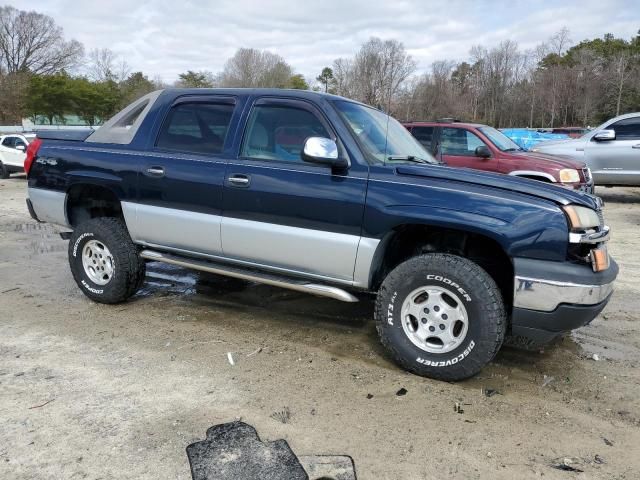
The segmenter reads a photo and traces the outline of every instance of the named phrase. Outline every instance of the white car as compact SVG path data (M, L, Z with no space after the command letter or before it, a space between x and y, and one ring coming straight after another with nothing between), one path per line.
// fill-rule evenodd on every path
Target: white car
M640 112L622 115L611 119L579 138L539 143L530 150L534 152L569 156L575 159L584 161L591 170L596 185L610 186L629 185L640 186Z
M26 150L29 143L35 138L35 134L10 134L0 136L0 178L4 179L8 178L11 173L24 171L24 161L26 157Z

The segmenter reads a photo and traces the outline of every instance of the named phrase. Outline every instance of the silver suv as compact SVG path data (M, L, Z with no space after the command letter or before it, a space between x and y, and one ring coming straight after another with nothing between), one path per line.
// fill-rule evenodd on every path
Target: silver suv
M535 146L531 151L543 153L569 156L584 161L591 170L596 185L616 186L621 185L633 185L640 186L640 112L622 115L611 119L579 138L565 140L544 142Z

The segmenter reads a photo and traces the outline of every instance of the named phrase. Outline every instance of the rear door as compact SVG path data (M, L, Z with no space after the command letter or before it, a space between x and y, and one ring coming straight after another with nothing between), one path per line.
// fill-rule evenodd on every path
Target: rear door
M179 97L172 105L161 124L156 137L148 153L141 157L141 167L138 184L138 204L126 206L125 212L127 223L135 241L166 249L199 254L218 255L222 253L220 234L222 207L222 194L226 162L230 156L229 149L232 141L234 125L237 121L236 112L237 98L226 96L208 95Z
M313 104L304 100L267 97L256 99L248 114L238 159L228 164L224 190L224 216L222 224L222 244L225 257L291 274L297 273L345 282L353 281L356 256L361 233L368 169L353 162L350 169L337 172L327 166L315 165L303 161L300 154L306 139L312 136L327 137L338 141L335 133L323 113Z
M620 120L606 127L608 129L613 129L616 133L616 139L611 141L596 141L592 138L585 146L585 159L592 172L596 184L640 185L640 116Z
M494 157L486 158L482 158L475 155L475 149L479 146L485 145L490 148L481 138L471 131L458 127L442 127L441 131L439 148L443 160L447 166L462 167L491 171L498 171L498 159Z

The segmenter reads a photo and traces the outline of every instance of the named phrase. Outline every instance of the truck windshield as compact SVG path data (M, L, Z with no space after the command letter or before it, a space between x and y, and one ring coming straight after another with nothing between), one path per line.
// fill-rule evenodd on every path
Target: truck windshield
M491 127L480 127L479 129L499 150L504 151L519 151L523 149L512 140L504 134L496 129Z
M334 101L335 105L348 127L371 159L382 164L405 162L439 164L424 148L397 120L382 112L373 108L347 101Z

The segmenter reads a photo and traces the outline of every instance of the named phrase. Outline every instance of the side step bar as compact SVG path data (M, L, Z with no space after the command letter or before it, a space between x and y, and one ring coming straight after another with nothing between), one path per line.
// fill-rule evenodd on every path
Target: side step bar
M140 254L141 257L147 260L160 262L212 273L246 280L289 289L307 293L331 298L346 302L358 302L357 298L345 290L335 287L326 285L310 283L307 281L242 269L202 260L187 258L145 249Z

